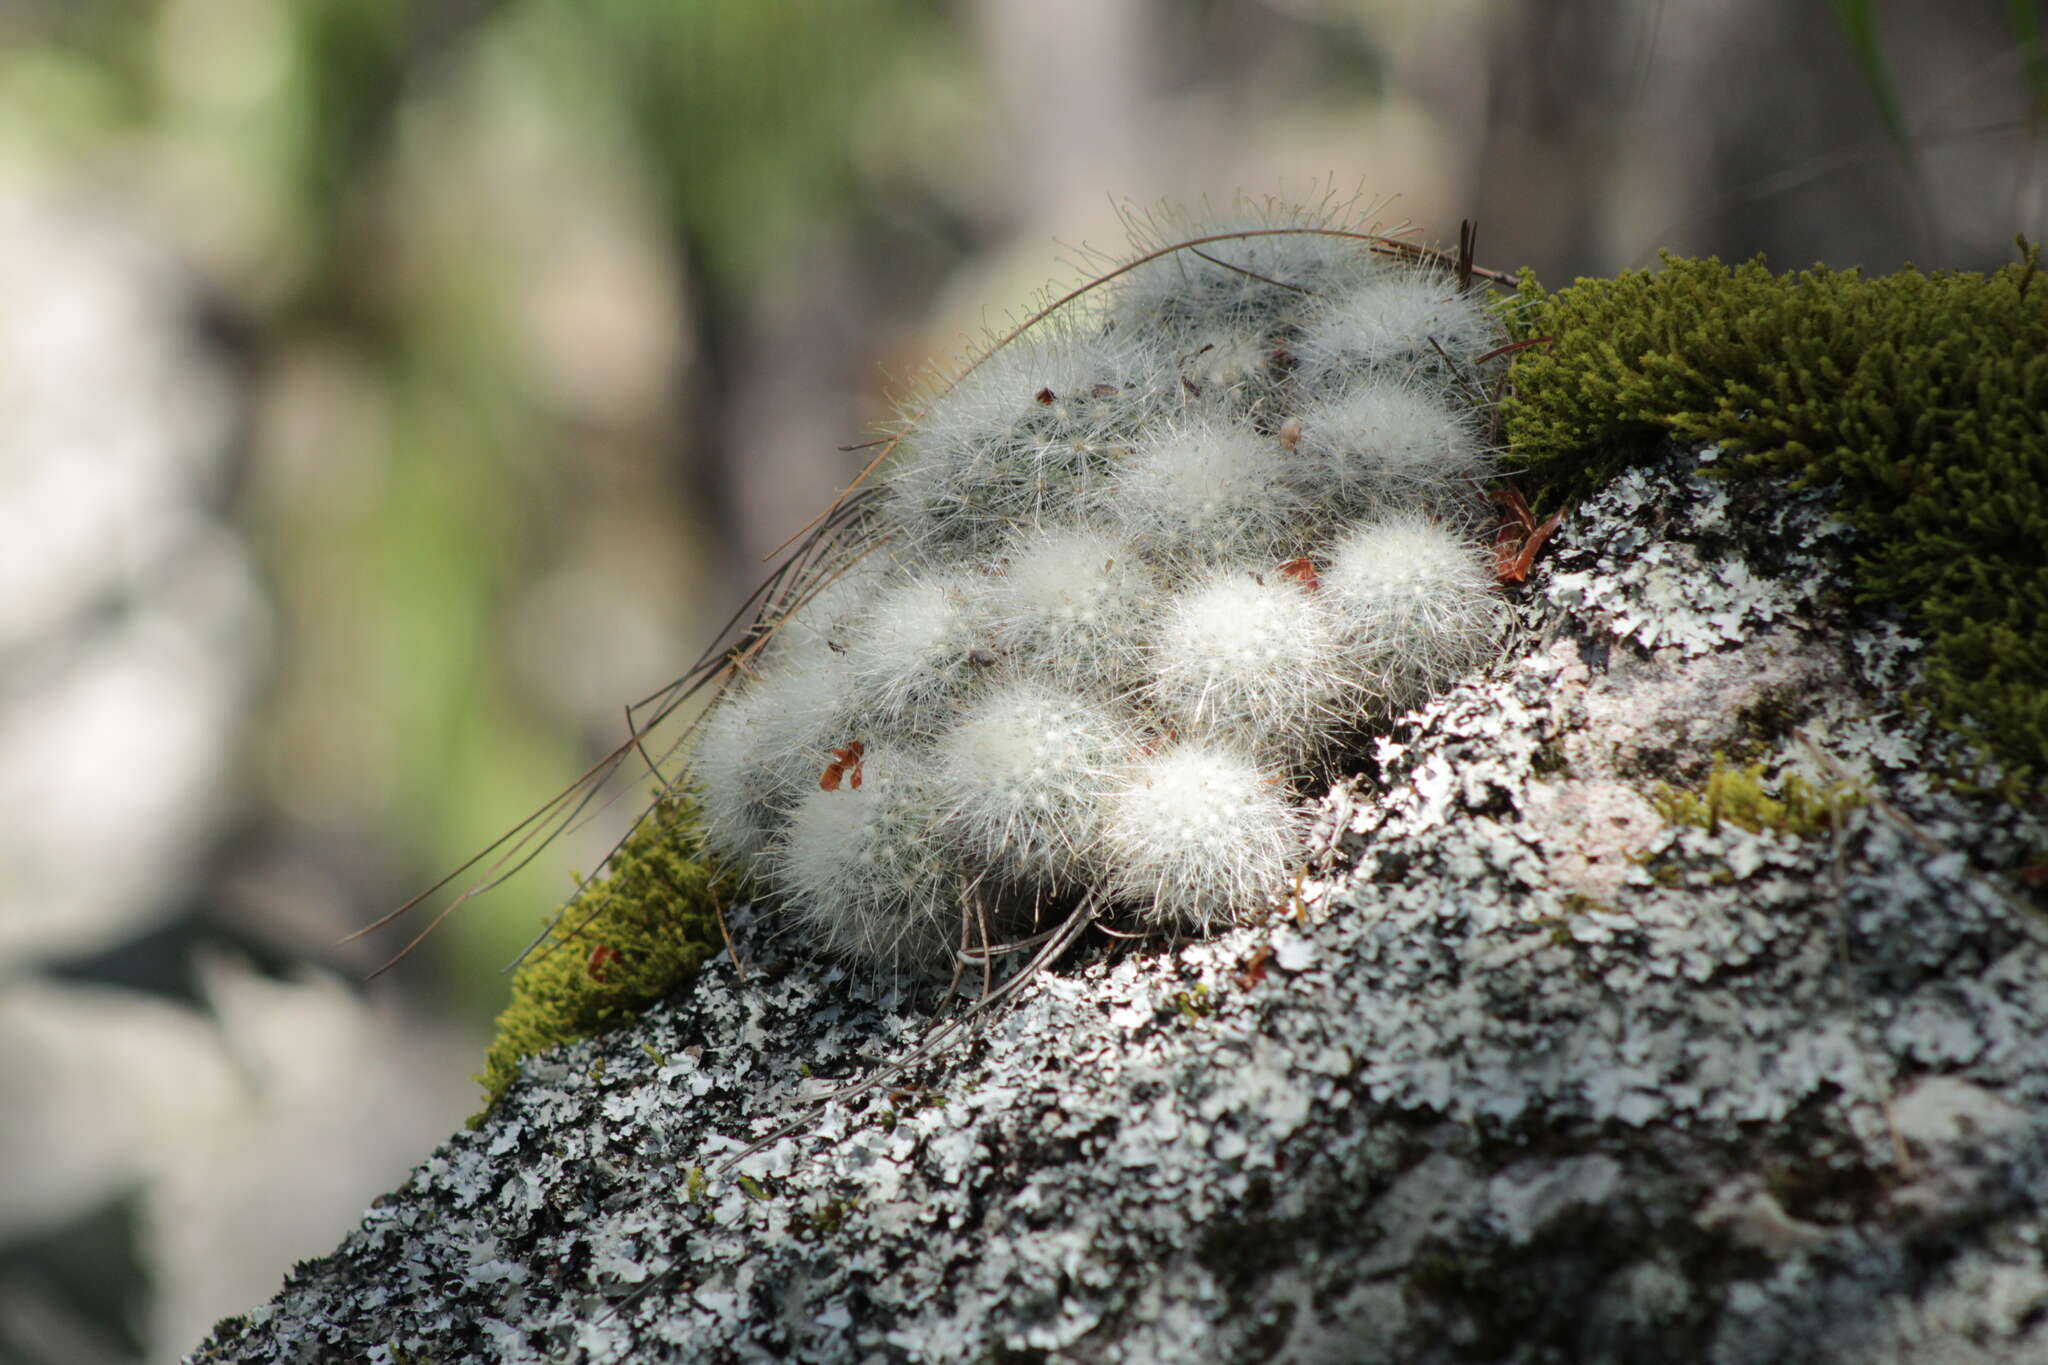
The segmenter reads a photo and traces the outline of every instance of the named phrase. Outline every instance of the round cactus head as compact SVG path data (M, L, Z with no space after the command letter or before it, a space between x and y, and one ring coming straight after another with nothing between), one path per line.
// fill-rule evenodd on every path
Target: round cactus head
M1279 893L1297 853L1300 813L1292 806L1283 774L1229 745L1181 742L1134 760L1109 802L1104 835L1114 899L1133 908L1142 920L1161 928L1203 930L1223 922L1247 906Z

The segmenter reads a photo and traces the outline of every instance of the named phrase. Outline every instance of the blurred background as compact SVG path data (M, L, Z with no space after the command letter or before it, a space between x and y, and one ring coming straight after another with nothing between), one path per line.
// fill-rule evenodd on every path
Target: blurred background
M2013 257L2013 232L2044 235L2042 6L2015 0L1837 3L1717 0L0 0L0 1170L0 1362L173 1360L219 1317L267 1299L292 1261L320 1254L476 1106L471 1081L511 957L645 799L644 771L618 783L619 802L368 987L361 978L404 939L336 944L510 827L625 736L622 709L685 669L790 536L849 478L891 400L1092 250L1120 250L1119 206L1359 196L1436 241L1475 218L1482 264L1534 267L1547 283L1653 262L1657 248L1804 264L1989 268Z

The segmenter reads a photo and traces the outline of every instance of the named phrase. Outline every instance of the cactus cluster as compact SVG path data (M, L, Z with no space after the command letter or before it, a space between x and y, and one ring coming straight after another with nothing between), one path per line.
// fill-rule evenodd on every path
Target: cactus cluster
M963 940L1015 938L1081 900L1158 928L1202 930L1283 890L1301 838L1301 796L1345 746L1486 659L1504 618L1484 540L1487 415L1482 409L1504 333L1492 310L1441 261L1283 212L1162 252L991 352L902 429L880 488L790 599L759 623L764 640L703 722L693 759L713 848L754 868L827 949L880 965L941 966Z

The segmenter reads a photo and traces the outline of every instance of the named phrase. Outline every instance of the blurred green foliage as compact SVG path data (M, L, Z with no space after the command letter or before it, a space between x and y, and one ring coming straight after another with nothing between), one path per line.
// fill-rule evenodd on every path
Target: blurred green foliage
M525 692L510 659L515 600L562 538L555 523L579 494L578 433L537 387L512 309L536 262L507 247L475 193L463 123L538 107L618 183L684 288L691 350L712 356L812 227L859 211L850 126L895 83L943 66L951 32L940 9L908 0L436 0L29 1L0 16L0 142L58 164L130 159L167 169L167 182L202 200L195 237L254 394L306 363L341 382L349 409L310 456L321 468L280 480L257 468L234 513L261 556L285 629L274 713L255 742L281 785L334 786L378 829L341 831L397 848L398 860L358 885L369 896L422 883L469 857L583 769L588 741ZM440 941L456 991L493 1010L506 989L498 969L525 941L537 912L559 902L560 882L531 876L455 916ZM639 459L676 466L704 457L688 427L672 427ZM679 667L699 642L676 641Z
M703 258L700 277L715 290L749 287L787 251L804 218L845 204L854 187L847 158L848 134L864 96L888 87L932 54L934 7L902 0L788 0L764 4L757 0L537 0L532 18L546 47L583 69L564 78L583 81L590 95L609 87L630 124L675 233Z
M1915 132L1910 128L1892 74L1880 30L1881 16L1876 0L1829 0L1831 12L1874 104L1884 130L1901 164L1912 170L1917 161ZM2007 0L2005 7L2015 49L2022 55L2032 100L2027 122L2030 131L2038 129L2042 117L2048 114L2048 44L2044 44L2038 0Z
M1883 52L1873 0L1830 0L1830 7L1858 69L1869 89L1886 133L1903 162L1909 165L1913 162L1913 144Z

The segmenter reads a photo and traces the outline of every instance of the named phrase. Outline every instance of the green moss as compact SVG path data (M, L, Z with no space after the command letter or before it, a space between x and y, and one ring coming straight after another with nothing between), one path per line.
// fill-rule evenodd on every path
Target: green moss
M806 1214L798 1215L820 1236L830 1236L836 1234L862 1205L863 1200L856 1195L824 1202Z
M1657 885L1667 889L1675 889L1683 885L1684 878L1681 870L1676 864L1662 860L1651 859L1644 862L1651 880Z
M501 1014L480 1080L489 1110L517 1075L522 1060L557 1045L589 1037L627 1022L689 977L724 945L715 906L733 890L730 882L707 863L701 844L696 803L685 795L661 798L612 858L607 875L591 884L558 915L546 941L531 954L513 978L510 1003Z
M1766 792L1764 784L1765 763L1757 763L1744 768L1732 768L1719 756L1702 793L1682 792L1666 786L1649 799L1669 823L1697 826L1716 833L1724 822L1752 832L1770 830L1802 838L1833 829L1841 813L1864 804L1864 796L1846 782L1816 787L1794 774L1786 775L1775 798Z
M1518 335L1552 339L1517 353L1501 417L1515 459L1531 471L1542 504L1559 505L1593 490L1668 434L1728 444L1730 472L1789 474L1801 483L1837 483L1841 512L1860 534L1851 574L1862 600L1903 606L1929 645L1925 685L1913 699L1943 724L1973 738L2005 765L2015 795L2048 769L2048 281L2035 280L2038 248L2027 248L2024 261L1991 274L1902 272L1879 278L1821 268L1778 276L1757 261L1739 266L1667 257L1660 272L1629 272L1547 293L1526 271L1509 312Z

